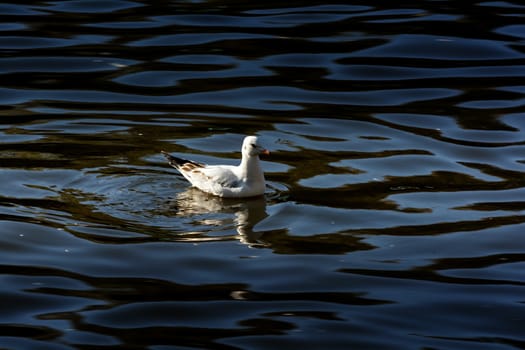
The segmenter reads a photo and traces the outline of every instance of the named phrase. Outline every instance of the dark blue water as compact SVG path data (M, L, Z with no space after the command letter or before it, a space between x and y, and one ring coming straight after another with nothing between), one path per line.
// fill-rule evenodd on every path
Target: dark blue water
M322 2L272 2L73 0L0 3L0 349L518 349L525 348L525 6L517 1ZM257 134L272 154L262 160L269 186L264 198L225 201L194 190L164 162L160 149L201 162L237 164L242 137Z

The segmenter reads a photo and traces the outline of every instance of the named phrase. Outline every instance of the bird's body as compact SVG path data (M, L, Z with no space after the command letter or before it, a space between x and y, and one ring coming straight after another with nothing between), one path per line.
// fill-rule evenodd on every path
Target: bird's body
M265 181L264 174L260 165L259 154L266 154L270 153L259 145L257 137L253 136L246 136L243 142L241 163L237 166L227 165L208 165L172 156L166 152L162 152L168 160L170 165L177 169L193 186L203 191L220 197L233 198L241 198L258 196L264 194L265 190Z

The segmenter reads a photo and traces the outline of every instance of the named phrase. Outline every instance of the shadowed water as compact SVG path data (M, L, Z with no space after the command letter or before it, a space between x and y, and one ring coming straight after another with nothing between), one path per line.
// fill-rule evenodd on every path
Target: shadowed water
M525 199L525 7L519 2L425 1L409 4L382 2L266 2L176 1L11 1L0 6L0 349L351 349L517 349L525 347ZM244 135L257 134L272 155L262 158L268 184L265 197L241 200L215 198L195 190L164 161L161 149L199 162L237 164Z

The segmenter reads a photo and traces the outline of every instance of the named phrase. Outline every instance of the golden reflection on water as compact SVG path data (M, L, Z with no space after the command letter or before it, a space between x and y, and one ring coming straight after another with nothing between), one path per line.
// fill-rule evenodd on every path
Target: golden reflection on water
M259 241L263 232L258 232L253 228L268 216L266 209L266 198L262 196L244 199L229 199L213 196L194 188L190 188L178 194L173 202L176 215L186 217L197 217L198 224L212 227L209 231L213 231L213 227L223 227L233 224L237 233L236 239L247 245L263 247L265 243ZM195 234L199 235L203 232L194 233L188 231L185 235L188 241L203 241L202 237L192 239L191 236ZM227 217L212 215L213 219L210 219L208 214L216 214L218 213L227 214ZM228 237L221 236L216 238L208 237L209 240L222 240Z

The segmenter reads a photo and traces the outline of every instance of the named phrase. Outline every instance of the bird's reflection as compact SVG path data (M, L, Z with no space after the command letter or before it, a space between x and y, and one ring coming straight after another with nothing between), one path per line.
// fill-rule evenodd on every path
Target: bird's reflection
M226 214L232 214L232 219L235 225L239 240L243 243L253 246L266 246L260 239L263 233L254 231L254 226L268 216L266 212L266 200L264 196L240 199L222 198L211 195L194 188L190 188L185 191L178 194L175 201L177 215L182 216L190 216L217 213ZM217 222L208 219L207 223L214 224L222 224L221 220L216 220Z

